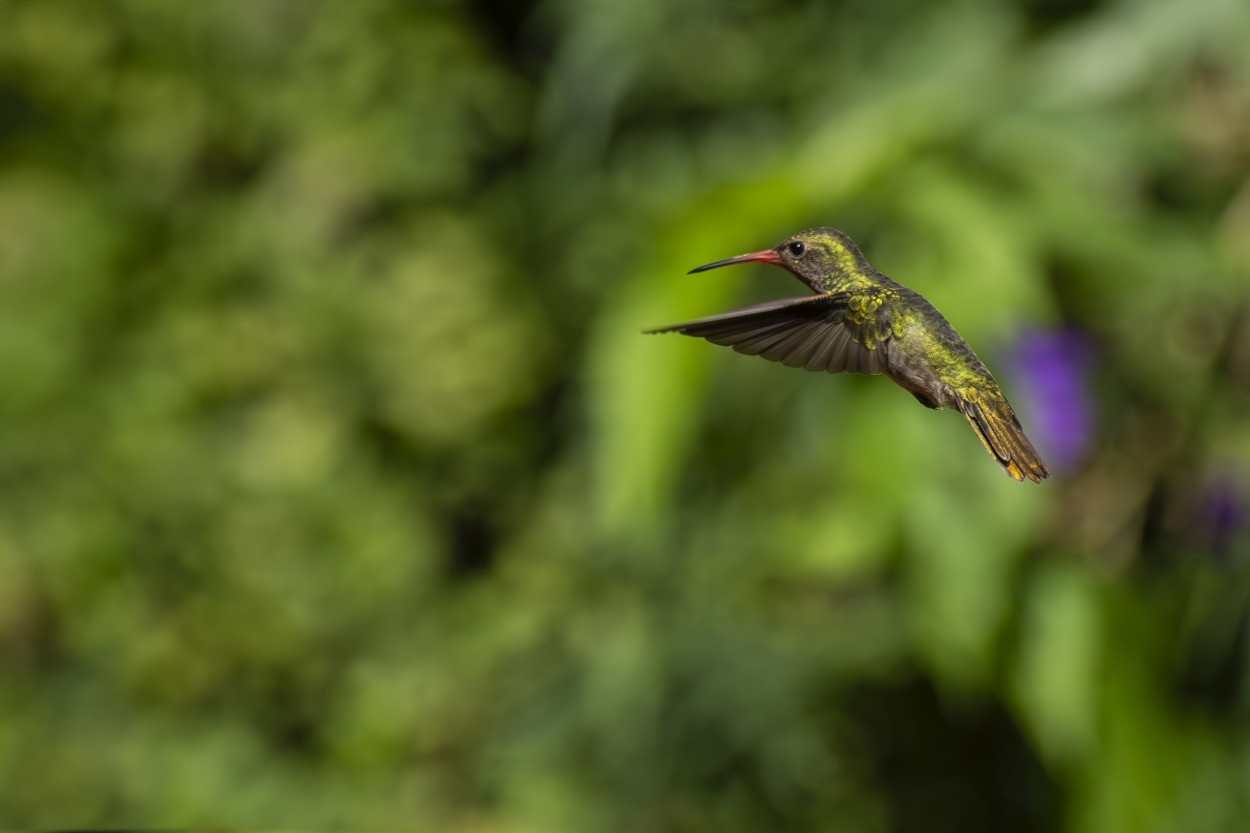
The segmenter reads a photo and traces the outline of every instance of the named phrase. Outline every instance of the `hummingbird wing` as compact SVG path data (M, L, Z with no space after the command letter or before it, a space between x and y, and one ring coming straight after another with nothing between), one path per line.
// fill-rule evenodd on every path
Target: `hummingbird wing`
M815 371L879 374L887 369L889 361L888 349L891 329L883 307L878 316L848 316L850 295L841 292L772 301L723 314L647 331L651 333L677 332L703 338L713 343L731 347L742 354L755 355L790 366Z

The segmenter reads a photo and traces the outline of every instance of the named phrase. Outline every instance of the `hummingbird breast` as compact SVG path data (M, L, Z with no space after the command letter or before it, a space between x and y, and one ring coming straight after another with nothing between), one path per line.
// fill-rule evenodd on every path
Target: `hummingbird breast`
M922 303L910 310L901 336L897 336L890 349L890 377L925 406L935 409L958 407L958 391L970 385L979 387L989 380L988 370L971 349L938 311L922 299Z

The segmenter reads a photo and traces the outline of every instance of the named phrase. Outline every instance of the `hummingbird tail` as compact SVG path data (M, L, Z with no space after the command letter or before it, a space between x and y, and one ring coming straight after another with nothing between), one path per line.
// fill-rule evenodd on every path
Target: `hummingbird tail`
M1026 477L1037 484L1050 475L1044 462L1025 434L1013 409L1001 393L997 397L983 395L976 400L960 400L959 405L961 411L985 448L1014 480L1021 481Z

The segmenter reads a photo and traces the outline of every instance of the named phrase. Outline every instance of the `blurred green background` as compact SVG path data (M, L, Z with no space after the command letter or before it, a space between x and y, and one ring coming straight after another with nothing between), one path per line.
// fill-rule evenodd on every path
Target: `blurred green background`
M1250 6L1240 0L854 1L826 5L772 0L326 1L0 0L0 822L7 826L300 827L511 833L538 831L1230 831L1250 819L1250 576ZM679 336L643 337L641 330L805 290L781 271L761 266L687 276L689 267L760 248L815 224L847 230L876 266L931 298L993 368L1057 476L1040 486L1009 481L956 414L929 412L881 378L806 374Z

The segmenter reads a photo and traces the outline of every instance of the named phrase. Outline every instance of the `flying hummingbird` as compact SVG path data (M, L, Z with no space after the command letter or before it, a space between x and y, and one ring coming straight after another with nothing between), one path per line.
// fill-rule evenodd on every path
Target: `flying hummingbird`
M872 267L853 241L840 230L822 227L796 233L774 248L718 261L693 269L693 273L740 263L761 262L782 266L818 294L768 302L732 312L647 331L651 333L678 332L804 370L886 375L929 409L956 409L964 416L984 447L1014 480L1039 482L1050 475L1047 467L1023 431L1016 414L988 369L932 303Z

